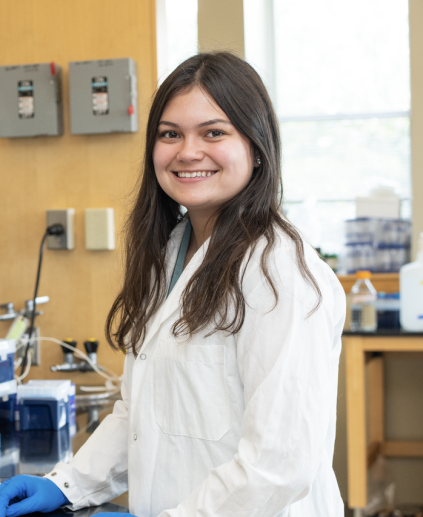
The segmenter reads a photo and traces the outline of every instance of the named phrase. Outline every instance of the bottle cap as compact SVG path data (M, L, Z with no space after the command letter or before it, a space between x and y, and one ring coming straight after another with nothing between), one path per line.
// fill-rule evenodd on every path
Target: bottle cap
M371 272L367 270L356 271L356 278L361 279L370 279L371 277Z

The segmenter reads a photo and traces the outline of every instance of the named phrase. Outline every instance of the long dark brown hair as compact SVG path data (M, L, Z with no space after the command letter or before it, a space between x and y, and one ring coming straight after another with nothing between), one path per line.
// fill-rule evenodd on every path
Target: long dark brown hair
M182 295L181 317L173 327L174 335L186 334L191 335L208 327L212 333L218 331L237 333L243 325L245 314L245 300L242 292L243 262L247 262L259 239L264 236L267 243L261 257L261 268L274 294L276 303L279 295L267 269L267 259L276 239L277 228L281 229L295 243L298 267L303 277L314 289L317 295L316 310L321 302L321 292L305 261L303 242L298 232L280 211L283 192L281 176L281 150L278 122L265 86L256 71L243 60L227 52L197 54L178 66L165 80L155 94L147 123L146 143L141 183L136 202L127 223L125 276L123 286L109 313L106 324L106 335L111 347L138 352L145 336L146 324L164 301L167 291L165 267L165 251L170 234L182 217L181 207L162 190L157 181L153 161L153 154L159 122L164 108L170 99L197 86L209 93L239 132L248 138L261 162L254 170L251 180L243 190L219 208L214 217L214 224L207 252L201 265L189 281Z

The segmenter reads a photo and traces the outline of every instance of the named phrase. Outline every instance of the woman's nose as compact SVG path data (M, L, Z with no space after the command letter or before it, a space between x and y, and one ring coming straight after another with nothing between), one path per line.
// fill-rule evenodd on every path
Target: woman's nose
M199 160L203 159L204 153L199 142L194 138L184 138L181 143L181 147L179 149L177 156L178 160L187 162L188 161Z

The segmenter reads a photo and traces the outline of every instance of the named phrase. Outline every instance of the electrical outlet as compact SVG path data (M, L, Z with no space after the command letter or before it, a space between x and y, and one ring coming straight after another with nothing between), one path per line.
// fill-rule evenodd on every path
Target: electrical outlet
M40 366L41 361L40 352L40 341L37 340L32 342L30 346L32 350L32 355L31 366ZM26 346L23 346L17 350L16 354L17 358L23 358L25 353ZM40 328L35 326L33 333L33 337L40 338Z
M74 249L75 243L75 226L74 222L75 216L75 209L69 208L70 209L47 210L47 226L51 226L53 224L61 224L65 231L63 235L57 236L54 235L47 238L48 249L65 249L70 250Z

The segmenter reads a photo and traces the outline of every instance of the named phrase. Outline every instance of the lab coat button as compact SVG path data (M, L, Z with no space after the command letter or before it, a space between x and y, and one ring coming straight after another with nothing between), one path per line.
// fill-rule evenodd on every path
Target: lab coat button
M147 356L145 354L141 354L140 357L141 360L145 360Z
M133 437L134 440L137 440L137 434L134 434Z
M67 482L64 483L65 488L69 488L69 483Z

